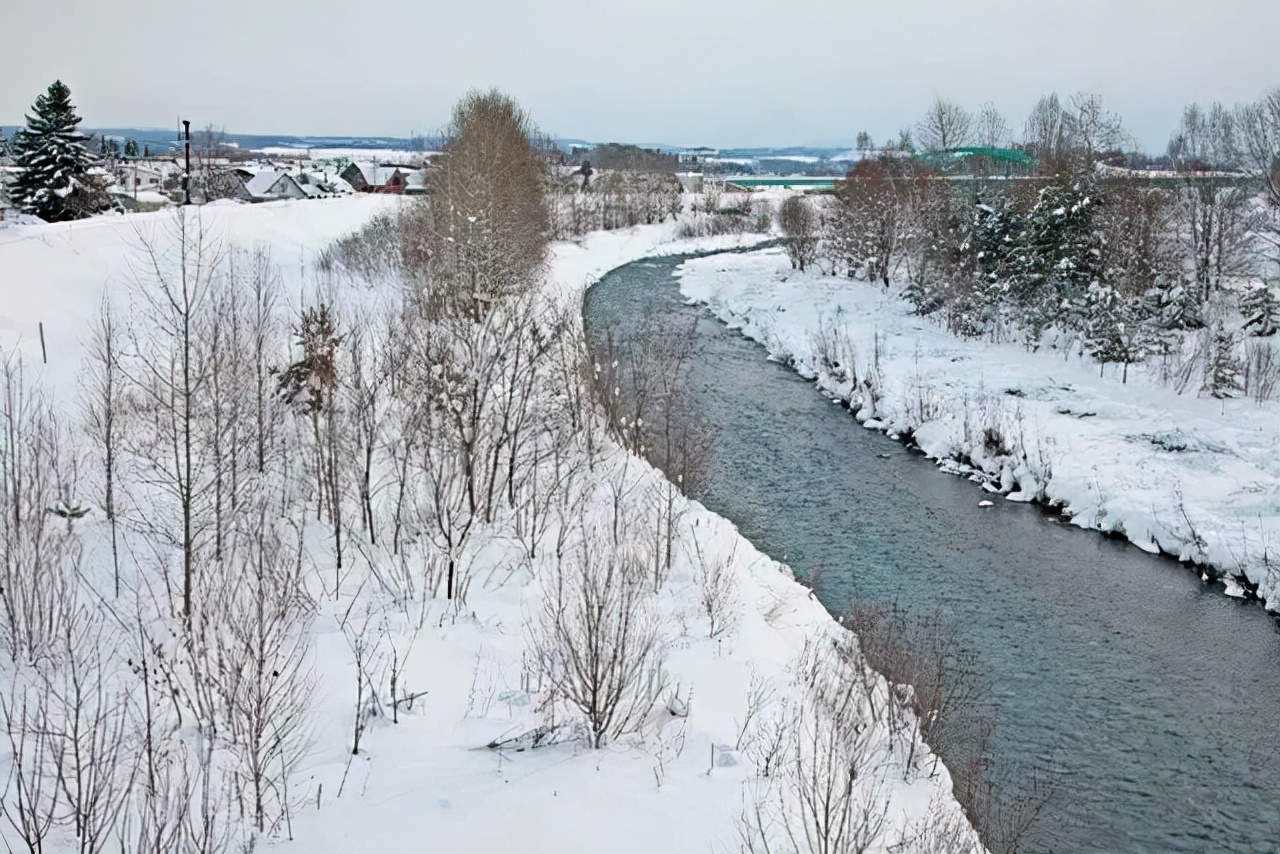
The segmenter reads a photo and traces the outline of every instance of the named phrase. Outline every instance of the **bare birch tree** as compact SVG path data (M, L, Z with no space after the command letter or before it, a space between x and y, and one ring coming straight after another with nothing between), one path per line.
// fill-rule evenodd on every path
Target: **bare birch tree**
M0 361L0 645L15 663L37 664L56 656L59 643L74 610L77 596L76 579L81 549L71 525L85 512L74 496L74 484L65 473L73 470L68 461L64 433L58 429L54 410L39 392L31 390L20 359L11 355Z
M119 528L118 504L120 456L122 446L125 415L123 411L125 390L119 364L122 344L122 330L109 300L104 296L90 342L83 407L86 426L100 456L103 492L102 507L110 528L114 594L118 598L120 594Z
M210 471L202 456L198 433L200 426L200 400L209 380L208 363L201 349L199 336L219 271L223 249L205 233L198 208L179 207L162 235L138 235L142 255L133 270L136 323L129 328L130 353L120 361L122 372L139 397L145 428L130 432L130 452L140 460L151 460L142 481L172 503L148 512L144 523L174 544L181 558L180 610L185 621L190 622L197 550L208 531ZM173 523L167 518L170 512L177 517Z

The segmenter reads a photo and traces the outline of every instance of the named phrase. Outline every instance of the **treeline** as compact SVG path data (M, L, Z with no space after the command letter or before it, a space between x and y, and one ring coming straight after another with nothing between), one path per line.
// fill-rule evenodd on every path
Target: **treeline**
M635 145L616 143L605 143L577 153L571 160L576 165L587 164L596 170L615 170L620 171L673 173L679 170L679 161L677 155L664 153L656 149L647 149Z
M644 224L653 224L676 218L683 210L682 185L672 173L663 171L598 171L588 166L589 171L584 175L581 169L567 181L555 181L548 198L552 234L558 239L566 239L597 230L610 230Z
M888 283L897 279L920 313L937 316L956 334L998 340L1020 339L1031 349L1046 346L1089 354L1102 365L1119 364L1124 379L1130 364L1159 358L1161 376L1178 388L1226 396L1246 393L1265 398L1275 392L1273 348L1255 342L1280 328L1280 303L1274 289L1280 267L1280 90L1248 105L1187 108L1168 149L1180 171L1159 177L1105 166L1101 156L1122 134L1120 122L1093 97L1077 97L1069 111L1053 96L1042 100L1027 123L1026 145L1037 153L1047 174L1024 180L942 179L927 164L889 152L857 164L826 200L801 202L815 207L814 216L782 219L794 264L817 261L826 272ZM973 119L954 106L938 100L919 127L920 137L942 148L973 138Z

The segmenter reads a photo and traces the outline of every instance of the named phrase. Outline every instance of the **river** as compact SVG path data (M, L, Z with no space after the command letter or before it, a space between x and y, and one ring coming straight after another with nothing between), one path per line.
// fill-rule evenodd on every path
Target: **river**
M687 380L694 408L718 433L705 485L697 496L709 508L732 520L754 545L803 574L819 567L817 594L829 610L838 614L853 600L895 603L911 615L945 614L972 664L997 723L989 747L996 768L1047 770L1052 792L1023 850L1069 852L1277 852L1280 843L1280 629L1260 607L1230 599L1205 586L1186 568L1123 543L1058 523L1031 506L1001 501L982 509L980 489L859 423L789 369L766 360L763 348L721 325L703 309L685 305L673 276L680 257L640 261L614 270L588 292L583 308L589 336L636 336L654 315L696 320L697 354Z

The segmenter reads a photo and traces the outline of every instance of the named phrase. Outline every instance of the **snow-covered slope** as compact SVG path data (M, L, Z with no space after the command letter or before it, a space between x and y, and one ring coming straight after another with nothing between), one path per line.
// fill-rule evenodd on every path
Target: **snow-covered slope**
M74 222L14 226L0 231L0 354L20 353L29 371L37 371L44 387L55 390L59 401L69 402L74 395L90 321L98 315L104 290L120 305L124 303L120 296L140 272L145 277L147 261L141 245L142 239L163 239L174 212L159 212L102 216ZM348 198L244 205L230 202L207 205L197 209L204 229L214 241L250 247L261 244L269 249L283 279L284 291L296 300L301 292L314 286L313 262L320 251L338 237L359 227L377 212L392 209L399 199L375 194L361 194ZM47 362L43 367L40 338L42 324Z
M768 348L772 357L792 364L830 393L853 402L856 414L867 426L907 435L945 469L974 476L1013 500L1043 500L1061 506L1079 526L1123 535L1141 548L1212 566L1226 575L1226 592L1239 595L1247 583L1272 610L1280 609L1280 402L1178 395L1133 366L1125 384L1113 369L1100 378L1097 363L1006 345L960 340L912 310L896 293L865 282L794 271L780 249L688 261L680 270L682 292Z
M542 609L541 562L526 560L502 518L473 538L471 591L463 612L437 598L391 604L362 576L376 551L355 558L343 583L316 582L308 661L316 686L307 721L311 747L282 794L291 809L260 842L316 854L357 851L701 851L737 849L744 810L754 803L795 813L783 777L760 778L763 744L772 735L785 739L808 695L800 662L840 638L840 629L786 568L760 554L725 520L675 495L677 551L669 574L652 601L664 641L666 689L640 732L593 751L578 739L532 750L527 738L498 751L486 745L526 735L544 718L538 707L545 699L531 642ZM137 235L159 231L172 211L57 225L19 226L0 232L0 351L23 358L29 383L47 389L69 424L73 415L84 345L102 293L127 288L139 258ZM975 838L950 795L950 776L911 735L891 737L885 718L865 729L866 785L872 811L884 809L885 824L873 847L880 850L907 837L952 838L955 850L976 850ZM356 197L250 206L214 205L202 210L203 227L227 241L268 247L294 304L317 285L310 262L329 242L400 202L390 197ZM588 284L621 263L656 253L738 244L745 238L676 243L671 224L600 234L554 248L546 299L576 306ZM612 447L582 481L591 515L605 512L610 488L636 496L666 495L667 484L642 461ZM400 668L400 694L415 695L390 722L387 697L361 703L351 635L355 625L383 668L394 654ZM106 555L106 526L95 510L76 524L91 562ZM708 565L720 565L721 630L713 636L704 594ZM884 710L889 687L873 674L860 683L858 703ZM334 577L322 530L307 539L313 571ZM59 825L45 850L74 850L69 830ZM358 718L369 722L358 753L352 754L352 732ZM0 738L0 782L7 778L13 756ZM112 666L124 674L127 644L107 653ZM0 841L19 845L11 827L0 819ZM0 685L8 685L16 668L0 660ZM229 799L218 810L233 824L237 813ZM104 567L85 564L85 578L102 578ZM198 742L200 738L186 728L173 737ZM49 364L41 366L40 323Z

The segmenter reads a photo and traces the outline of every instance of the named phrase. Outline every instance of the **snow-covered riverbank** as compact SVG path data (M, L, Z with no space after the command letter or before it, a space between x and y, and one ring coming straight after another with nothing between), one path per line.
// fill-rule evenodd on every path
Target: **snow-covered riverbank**
M643 728L597 751L576 739L530 750L530 733L545 722L546 686L537 674L535 641L550 558L525 556L509 517L475 527L466 559L473 582L462 614L438 597L398 603L379 591L372 563L385 553L356 546L343 580L335 584L332 554L319 528L306 537L314 612L306 661L315 690L306 717L311 746L279 795L289 808L265 841L313 854L354 851L699 851L737 849L746 812L768 821L795 819L798 806L785 774L762 777L767 761L786 765L807 748L790 740L811 692L801 665L841 636L837 625L785 567L759 553L727 521L675 495L676 543L671 569L650 602L664 650L664 687ZM136 258L136 231L163 227L165 212L57 226L19 226L0 236L0 348L27 364L29 382L46 390L71 425L83 351L102 291L126 287ZM884 816L873 851L916 837L923 846L949 839L948 850L976 850L976 840L950 793L950 777L914 736L891 735L888 717L867 720L858 790L871 814ZM331 241L399 202L385 197L356 196L346 200L206 208L204 224L226 242L265 244L279 266L283 293L302 301L319 285L309 262ZM742 245L751 237L674 242L674 223L599 234L554 247L547 300L576 307L588 285L619 264L649 256ZM588 468L572 460L590 516L604 518L611 495L625 494L641 508L645 497L669 496L666 480L642 461L612 447ZM107 529L96 506L74 528L84 545L83 583L107 590ZM885 713L889 688L881 678L863 674L855 704ZM227 765L226 788L204 796L224 799L217 825L236 837L233 766ZM101 672L129 672L132 641L121 636ZM391 723L385 681L389 666L398 676L397 696L414 695ZM65 827L57 826L45 850L75 847ZM14 756L0 739L0 781L7 780ZM368 726L353 757L351 736L358 717ZM0 685L18 679L18 669L0 661ZM21 844L7 823L0 820L0 841ZM127 548L146 549L140 534L126 533ZM41 366L40 323L49 364ZM341 313L341 289L328 292ZM506 750L486 747L510 739ZM357 669L355 648L366 658Z
M1225 590L1234 596L1253 588L1272 610L1280 609L1280 499L1280 403L1178 395L1132 367L1126 384L1110 371L1102 378L1095 363L1044 353L1030 353L1020 346L958 340L928 319L912 314L909 304L874 284L794 271L779 248L752 253L690 260L680 270L682 294L709 307L723 321L767 347L769 354L815 380L825 392L851 403L859 421L893 435L907 436L944 469L973 477L1011 500L1041 500L1059 507L1078 526L1125 536L1141 548L1205 564L1226 575Z

